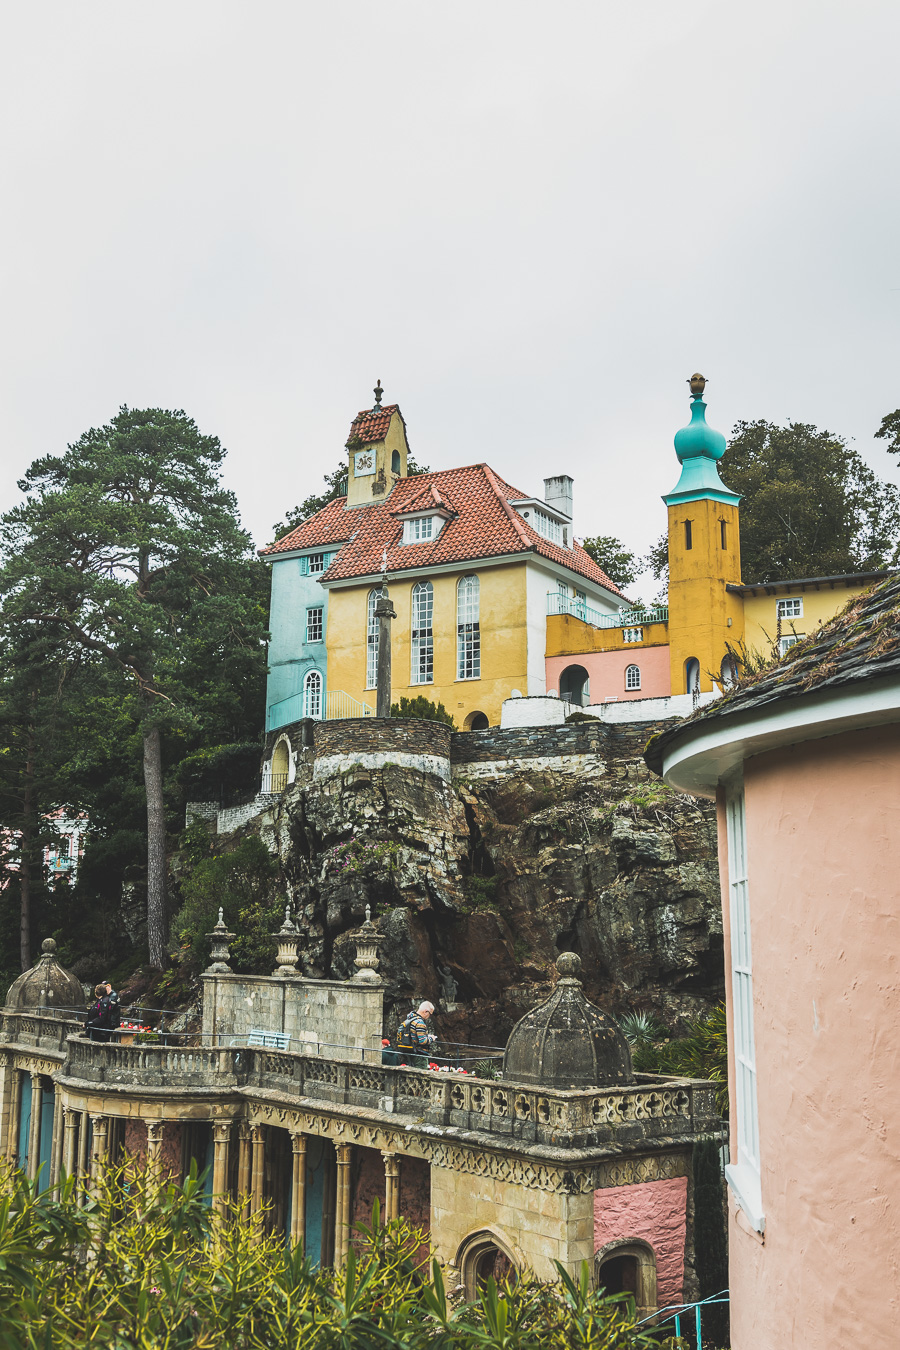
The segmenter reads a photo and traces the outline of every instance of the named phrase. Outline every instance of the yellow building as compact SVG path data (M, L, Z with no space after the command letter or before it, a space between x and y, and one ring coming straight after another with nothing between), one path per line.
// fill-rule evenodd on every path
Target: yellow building
M572 537L572 479L564 475L545 479L543 498L526 496L482 462L441 472L407 476L407 429L397 405L381 406L379 387L375 406L356 415L348 439L348 491L262 553L273 567L267 732L305 717L365 716L375 712L379 627L374 611L385 577L397 618L392 621L392 701L424 695L430 702L443 703L458 727L477 729L499 723L502 701L516 694L544 694L546 687L546 623L551 601L614 618L626 598Z
M678 485L667 495L669 582L668 605L646 610L621 611L614 619L562 604L547 619L547 685L582 705L689 694L710 695L733 678L736 663L744 656L769 656L774 648L782 652L822 624L885 572L741 584L739 497L721 481L717 466L726 448L725 437L707 425L703 376L691 378L691 422L675 435L675 449L682 467Z

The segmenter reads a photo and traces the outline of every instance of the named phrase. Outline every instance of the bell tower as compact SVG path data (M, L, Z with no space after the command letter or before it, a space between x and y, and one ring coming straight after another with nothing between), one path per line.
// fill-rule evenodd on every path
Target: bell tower
M362 410L354 419L346 446L349 453L347 507L365 505L385 500L398 480L407 476L407 462L408 450L405 423L398 405L382 405L383 390L379 379L374 390L376 404L370 409Z
M742 608L737 597L727 592L727 585L741 583L738 495L728 489L720 479L717 464L726 450L726 437L706 424L705 381L703 376L695 373L689 380L691 395L691 420L674 438L675 451L683 469L675 489L662 498L668 509L669 614L671 694L712 691L714 678L719 679L728 644L735 646L742 636Z

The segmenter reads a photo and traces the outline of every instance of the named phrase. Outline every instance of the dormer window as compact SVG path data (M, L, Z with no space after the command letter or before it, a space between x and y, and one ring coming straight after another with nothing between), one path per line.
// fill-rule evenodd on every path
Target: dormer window
M439 534L444 522L442 517L438 515L427 515L405 520L403 524L403 532L402 541L403 545L435 540Z
M510 505L516 508L522 519L543 538L556 546L568 549L571 545L570 536L571 520L553 507L534 499L510 500Z

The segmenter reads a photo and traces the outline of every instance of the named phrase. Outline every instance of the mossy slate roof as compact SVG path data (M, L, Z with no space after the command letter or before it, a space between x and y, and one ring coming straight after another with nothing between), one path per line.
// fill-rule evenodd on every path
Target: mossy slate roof
M781 659L758 674L748 678L729 693L648 742L643 758L653 771L661 775L664 758L671 746L692 735L696 727L708 728L786 700L889 676L900 676L900 575L894 574L855 598L811 636L791 647Z

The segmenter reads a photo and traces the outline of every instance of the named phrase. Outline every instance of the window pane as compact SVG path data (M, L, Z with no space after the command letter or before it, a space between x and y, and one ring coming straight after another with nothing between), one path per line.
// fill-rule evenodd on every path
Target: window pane
M377 687L377 674L379 639L379 623L375 613L375 607L378 599L382 593L381 588L377 588L370 591L368 598L367 613L367 635L366 639L367 649L366 687L370 689Z
M304 716L314 718L321 718L321 701L322 681L321 676L318 672L312 671L307 674L304 683Z
M433 604L433 588L431 582L417 584L413 589L412 598L411 670L411 684L433 683L433 633L432 626Z
M323 640L323 606L311 608L307 610L307 633L306 638L307 642L318 642Z

